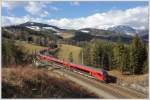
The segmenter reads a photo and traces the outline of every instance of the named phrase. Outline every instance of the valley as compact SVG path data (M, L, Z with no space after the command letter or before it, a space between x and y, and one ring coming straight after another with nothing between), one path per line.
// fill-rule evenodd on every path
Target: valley
M18 91L22 90L24 91L28 91L31 89L20 88L20 85L25 84L24 81L18 86L16 81L12 83L11 77L5 77L15 72L13 68L16 68L18 77L22 77L25 81L32 81L34 76L38 77L41 75L46 75L46 77L53 78L50 82L55 87L49 87L48 91L56 91L58 86L61 92L63 86L61 81L59 81L56 87L53 83L53 81L57 81L56 77L60 76L55 74L59 74L66 73L67 78L62 79L58 79L58 80L68 80L63 83L73 81L75 86L68 84L68 90L63 93L65 94L58 95L58 93L56 92L53 95L52 93L44 94L43 90L38 90L38 87L32 87L33 91L29 94L25 94L21 92L21 94L17 93L16 96L21 95L25 97L48 97L46 96L57 98L72 97L78 97L85 98L85 96L95 98L132 98L137 98L136 94L140 94L140 98L147 97L147 73L148 66L147 57L148 39L148 35L146 29L144 35L137 33L130 27L122 26L118 27L114 27L114 31L112 28L107 30L102 29L86 28L77 30L63 29L53 26L45 24L33 22L29 22L18 25L12 26L2 27L3 55L3 70L7 73L3 73L3 84L11 87L12 91L16 90L15 86L20 89ZM90 67L107 70L111 78L115 79L114 83L112 82L110 86L104 84L98 85L100 84L89 78L84 77L76 75L74 72L64 70L59 68L49 73L53 76L48 76L47 67L43 65L39 68L33 64L33 60L40 51L47 48L58 49L58 52L51 52L50 56L53 56L62 61L79 65L92 66ZM6 87L3 87L7 90L3 97L10 97L14 98L15 94L11 93L11 96L8 95L9 91ZM37 84L41 79L36 79L36 83L27 84L23 86L25 87L32 84ZM53 69L57 65L47 65L49 69ZM26 74L34 72L37 75L26 76ZM24 75L21 75L20 68L24 68ZM144 76L144 79L140 83L137 79ZM80 92L78 95L76 92L67 92L72 90L78 91L78 88ZM48 84L43 83L38 83L43 84L42 86L48 87ZM133 79L134 82L125 81L126 79L130 80ZM116 90L116 87L123 88L120 90ZM127 91L137 91L135 92L127 93ZM112 89L115 93L110 92L108 91ZM132 78L132 77L136 76L138 78ZM37 94L41 91L41 95ZM97 90L101 93L96 93ZM98 84L94 86L91 84ZM87 83L83 82L84 79ZM141 83L145 84L144 87ZM137 57L139 59L133 59ZM42 81L48 81L47 79ZM98 86L98 89L94 88ZM6 80L10 78L7 82ZM35 88L37 92L34 91ZM82 91L87 91L85 93ZM72 93L75 95L70 95ZM138 82L139 84L135 84ZM99 94L104 93L101 95Z
M39 35L48 36L52 38L50 39L57 40L63 40L61 39L67 40L71 42L75 42L88 41L94 39L98 39L109 40L113 42L117 42L118 41L123 42L127 42L128 44L130 40L131 41L133 37L137 35L140 36L143 41L146 42L148 41L148 29L142 30L137 30L132 28L132 27L120 25L112 27L109 28L104 30L104 29L86 28L77 30L63 29L59 28L55 26L52 26L47 24L32 22L25 22L27 23L20 24L20 25L4 27L3 31L9 34L11 34L10 30L17 29L22 29L27 32L32 34L33 35ZM144 34L141 33L145 32L144 33Z
M1 99L148 99L149 97L149 22L149 1L123 1L119 0L115 1L86 1L82 2L82 0L72 1L58 1L32 0L28 1L24 0L23 1L13 0L1 0L1 74L1 93Z

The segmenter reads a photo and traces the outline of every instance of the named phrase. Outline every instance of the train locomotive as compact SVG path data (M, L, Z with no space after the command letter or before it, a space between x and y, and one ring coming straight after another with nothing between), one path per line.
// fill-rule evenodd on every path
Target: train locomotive
M109 81L109 76L107 71L105 70L100 69L96 68L83 65L78 65L68 62L63 61L58 59L55 57L49 55L44 52L48 51L53 49L49 48L47 49L45 49L39 52L38 56L40 59L48 61L53 62L60 65L65 66L66 68L74 70L83 74L87 74L91 76L100 81L108 83Z

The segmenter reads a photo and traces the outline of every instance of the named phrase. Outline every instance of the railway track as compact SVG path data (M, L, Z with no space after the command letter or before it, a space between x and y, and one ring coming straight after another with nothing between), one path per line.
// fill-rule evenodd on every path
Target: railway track
M107 98L112 99L116 98L127 99L139 99L148 98L147 95L140 93L130 89L126 89L121 87L114 84L109 84L103 83L97 80L93 77L89 75L87 75L83 73L81 73L75 70L71 69L68 66L69 70L65 68L68 68L64 66L51 61L52 62L47 61L49 62L44 62L49 70L58 74L59 74L64 77L82 86L91 92L95 93L95 94L101 98ZM41 62L43 62L40 59L38 60ZM77 74L78 73L80 74ZM82 74L84 75L81 75Z
M94 93L100 97L112 99L116 98L125 99L125 98L128 99L140 99L147 98L145 94L139 93L130 89L126 89L115 85L113 84L108 84L100 82L97 80L96 80L93 78L88 77L84 75L76 74L76 72L65 69L63 68L65 67L60 65L54 64L50 66L54 66L55 70L53 70L53 72L57 73L66 78L78 84L83 86L85 88Z

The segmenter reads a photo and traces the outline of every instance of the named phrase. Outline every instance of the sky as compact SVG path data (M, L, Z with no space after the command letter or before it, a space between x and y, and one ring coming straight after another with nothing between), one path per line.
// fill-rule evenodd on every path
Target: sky
M135 1L131 1L117 2L111 1L103 2L105 1L89 2L81 2L76 1L72 2L53 2L48 2L42 1L44 2L34 1L11 1L3 1L2 4L2 25L4 26L24 23L28 21L39 22L57 26L61 28L74 29L89 28L93 28L106 29L113 26L118 25L127 25L137 29L143 29L148 28L148 2L144 1Z

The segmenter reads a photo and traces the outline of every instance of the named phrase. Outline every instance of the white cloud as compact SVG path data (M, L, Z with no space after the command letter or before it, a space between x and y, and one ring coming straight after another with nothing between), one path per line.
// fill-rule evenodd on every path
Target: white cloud
M124 10L111 10L107 12L101 13L97 13L93 15L85 17L71 19L63 18L57 20L55 19L49 19L37 18L25 17L13 19L14 18L4 17L5 22L3 23L9 23L14 24L12 23L17 23L17 20L21 22L25 21L27 18L31 20L32 21L40 22L49 24L57 26L62 28L75 29L86 28L88 27L93 28L97 28L102 29L110 27L116 25L128 25L134 28L142 29L143 28L148 28L148 6L144 6L146 7L138 7L130 9ZM23 20L20 20L21 19Z
M16 25L19 24L26 22L30 20L30 17L29 16L19 17L14 17L2 16L2 26Z
M73 1L75 2L71 2L70 5L73 6L79 6L81 4L77 1Z
M32 15L43 17L49 16L48 15L49 13L43 9L47 6L43 3L41 2L29 2L28 5L25 6L25 10Z
M19 2L15 1L3 1L2 3L2 7L8 9L6 10L11 16L12 14L11 10L16 7L19 6L25 7L23 8L31 15L39 17L45 17L49 15L50 13L50 11L57 11L61 10L59 8L52 6L50 6L50 10L49 12L46 10L45 10L48 4L49 4L53 3L49 1L41 1L43 2L37 1L32 1L34 2L27 1L23 1Z
M52 6L51 8L50 6L50 10L57 11L61 10L60 9L56 7Z
M42 15L39 16L44 17L45 17L49 15L50 14L46 11L42 11L44 12L40 14Z
M10 2L6 1L3 1L2 3L2 7L7 8L9 10L11 10L18 5L18 2L8 1Z
M116 25L127 25L131 26L135 28L148 28L148 7L146 6L144 7L138 7L130 9L124 10L111 10L107 12L103 13L97 13L93 15L86 17L79 18L73 19L69 19L63 18L59 20L53 20L55 19L49 20L50 25L51 24L65 28L72 28L77 29L89 27L93 28L97 28L101 29L102 28L107 28Z
M5 2L2 2L2 7L9 9L9 10L12 9L12 6Z
M27 5L28 2L26 1L5 1L3 0L2 3L2 7L9 9L7 10L12 10L14 8L18 6Z

